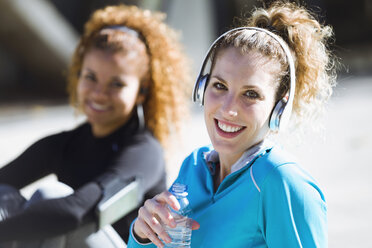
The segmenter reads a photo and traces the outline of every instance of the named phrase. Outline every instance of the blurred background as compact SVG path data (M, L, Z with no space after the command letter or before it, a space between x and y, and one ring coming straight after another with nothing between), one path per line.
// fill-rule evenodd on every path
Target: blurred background
M271 2L254 0L89 0L82 1L67 0L0 0L0 167L16 156L37 139L52 133L73 128L83 120L68 106L65 75L69 60L85 22L93 11L106 5L121 3L137 5L149 9L167 13L167 24L178 30L186 51L193 63L193 78L197 75L201 61L210 44L217 36L233 26L234 19L246 15L251 12L254 6L260 7ZM328 111L324 118L325 130L321 138L307 133L301 142L289 143L288 147L297 154L304 166L319 182L326 194L329 212L329 247L372 247L372 240L368 237L372 228L372 132L370 126L372 119L372 0L305 0L301 2L318 15L323 23L333 26L337 38L332 47L343 65L339 73L338 85L328 107ZM169 183L173 180L183 158L195 148L208 143L208 137L204 125L201 109L193 105L191 118L183 135L184 139L183 146L169 161ZM33 188L25 189L25 194Z

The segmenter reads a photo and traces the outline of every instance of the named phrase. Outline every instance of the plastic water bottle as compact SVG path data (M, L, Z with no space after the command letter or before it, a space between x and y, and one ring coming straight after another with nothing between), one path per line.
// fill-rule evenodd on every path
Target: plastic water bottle
M170 208L175 221L177 225L175 228L170 228L172 227L166 226L165 228L168 234L172 238L172 242L164 245L167 248L190 248L191 242L191 221L188 217L191 212L191 210L189 206L189 202L187 198L188 193L186 185L176 183L171 186L170 192L177 198L180 205L179 211L175 211L174 209Z

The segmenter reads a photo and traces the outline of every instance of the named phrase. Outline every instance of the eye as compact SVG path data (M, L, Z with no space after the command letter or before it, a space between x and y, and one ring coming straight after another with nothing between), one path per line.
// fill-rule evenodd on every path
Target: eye
M260 96L256 91L252 90L249 90L245 92L244 95L249 98L251 99L255 99L260 98Z
M227 87L223 84L218 82L214 82L216 83L213 83L213 88L214 88L218 90L227 90Z
M121 88L125 86L125 84L123 82L115 80L116 81L112 81L110 84L111 87L116 88Z
M83 77L85 79L89 81L95 81L93 82L97 81L95 75L93 73L87 72L89 73L85 73Z

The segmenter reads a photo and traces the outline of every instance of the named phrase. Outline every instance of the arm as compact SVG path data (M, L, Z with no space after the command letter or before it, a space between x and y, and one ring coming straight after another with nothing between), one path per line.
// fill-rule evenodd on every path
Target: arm
M64 143L64 135L60 134L49 136L38 141L33 144L14 160L4 166L0 170L0 183L11 185L16 188L19 189L53 172L53 167L56 163L62 148L61 147Z
M327 227L326 204L322 193L311 177L304 172L295 164L284 164L272 170L265 180L261 195L259 221L260 226L268 247L273 248L296 247L315 247L320 248L327 247Z
M166 232L162 223L171 227L175 227L176 225L168 205L177 211L180 207L178 200L169 191L165 191L148 200L147 200L143 206L139 209L137 219L133 223L131 227L131 231L128 244L128 248L141 247L163 247L165 242L166 243L172 242L169 236ZM176 181L183 177L182 173L182 169L186 165L190 163L189 159L193 156L188 156L184 161L177 179ZM195 230L201 226L196 221L192 220L192 229Z
M21 240L32 238L45 238L70 231L81 225L85 218L89 218L97 220L94 215L94 210L102 195L108 185L104 182L109 182L118 178L123 179L127 179L137 177L141 179L140 195L142 196L152 187L159 182L164 175L164 161L161 154L161 148L154 146L153 141L148 142L139 136L138 140L133 141L130 146L125 148L116 162L108 168L106 172L93 181L78 189L73 195L66 197L39 202L17 216L15 216L0 224L0 240L10 240L14 239ZM4 235L7 233L13 233L13 235ZM37 227L33 227L35 223L38 223Z
M66 197L41 201L32 204L19 214L0 222L0 240L3 241L19 240L42 239L65 233L74 229L93 216L86 213L93 209L99 200L101 195L101 189L97 184L92 182L85 185L74 192L73 194Z
M145 132L135 136L128 142L130 143L120 154L114 163L106 172L106 173L98 178L99 181L109 181L113 178L118 177L123 180L129 180L134 178L139 181L140 197L142 200L146 194L150 194L152 197L166 189L165 178L165 161L163 157L163 151L160 145L149 133Z
M147 132L136 135L127 141L127 147L120 153L114 165L109 168L105 176L111 173L111 177L118 177L123 181L133 178L138 182L138 198L142 206L143 200L151 198L162 191L166 190L166 186L165 163L161 146L148 132ZM137 214L139 206L137 208L123 218L112 225L115 229L125 241L128 241L130 226Z

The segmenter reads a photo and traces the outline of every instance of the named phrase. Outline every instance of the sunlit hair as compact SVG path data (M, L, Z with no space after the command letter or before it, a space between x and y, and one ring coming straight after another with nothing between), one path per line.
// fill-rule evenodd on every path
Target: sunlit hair
M118 5L120 6L109 6L94 12L91 17L85 25L84 32L74 53L68 75L68 89L71 104L78 109L77 87L80 71L82 67L83 58L92 46L97 47L106 51L117 52L127 49L128 45L124 46L123 37L123 32L117 30L101 35L100 31L106 27L119 25L127 27L138 32L140 39L144 41L150 59L147 74L150 84L146 92L147 95L144 104L144 112L147 127L151 130L156 138L164 145L166 146L170 133L179 131L182 117L187 114L186 97L189 81L189 65L178 39L177 33L169 27L163 22L165 15L161 13L155 13L132 6ZM126 39L125 42L130 42L130 39Z
M297 126L302 123L315 120L324 109L324 105L332 94L336 81L335 64L335 60L327 46L327 42L333 36L332 27L322 25L304 8L293 3L286 3L278 1L272 4L269 8L265 9L261 8L255 9L250 18L243 23L243 26L257 27L264 28L280 36L289 46L295 61L296 73L296 89L294 99L292 120L294 125ZM281 68L278 74L278 87L276 101L283 97L288 89L289 85L289 71L287 57L284 52L279 43L270 36L262 32L257 32L252 35L252 32L244 30L230 33L218 44L217 50L227 47L232 46L239 48L243 54L251 51L255 51L260 53L275 63L275 61L279 62Z

